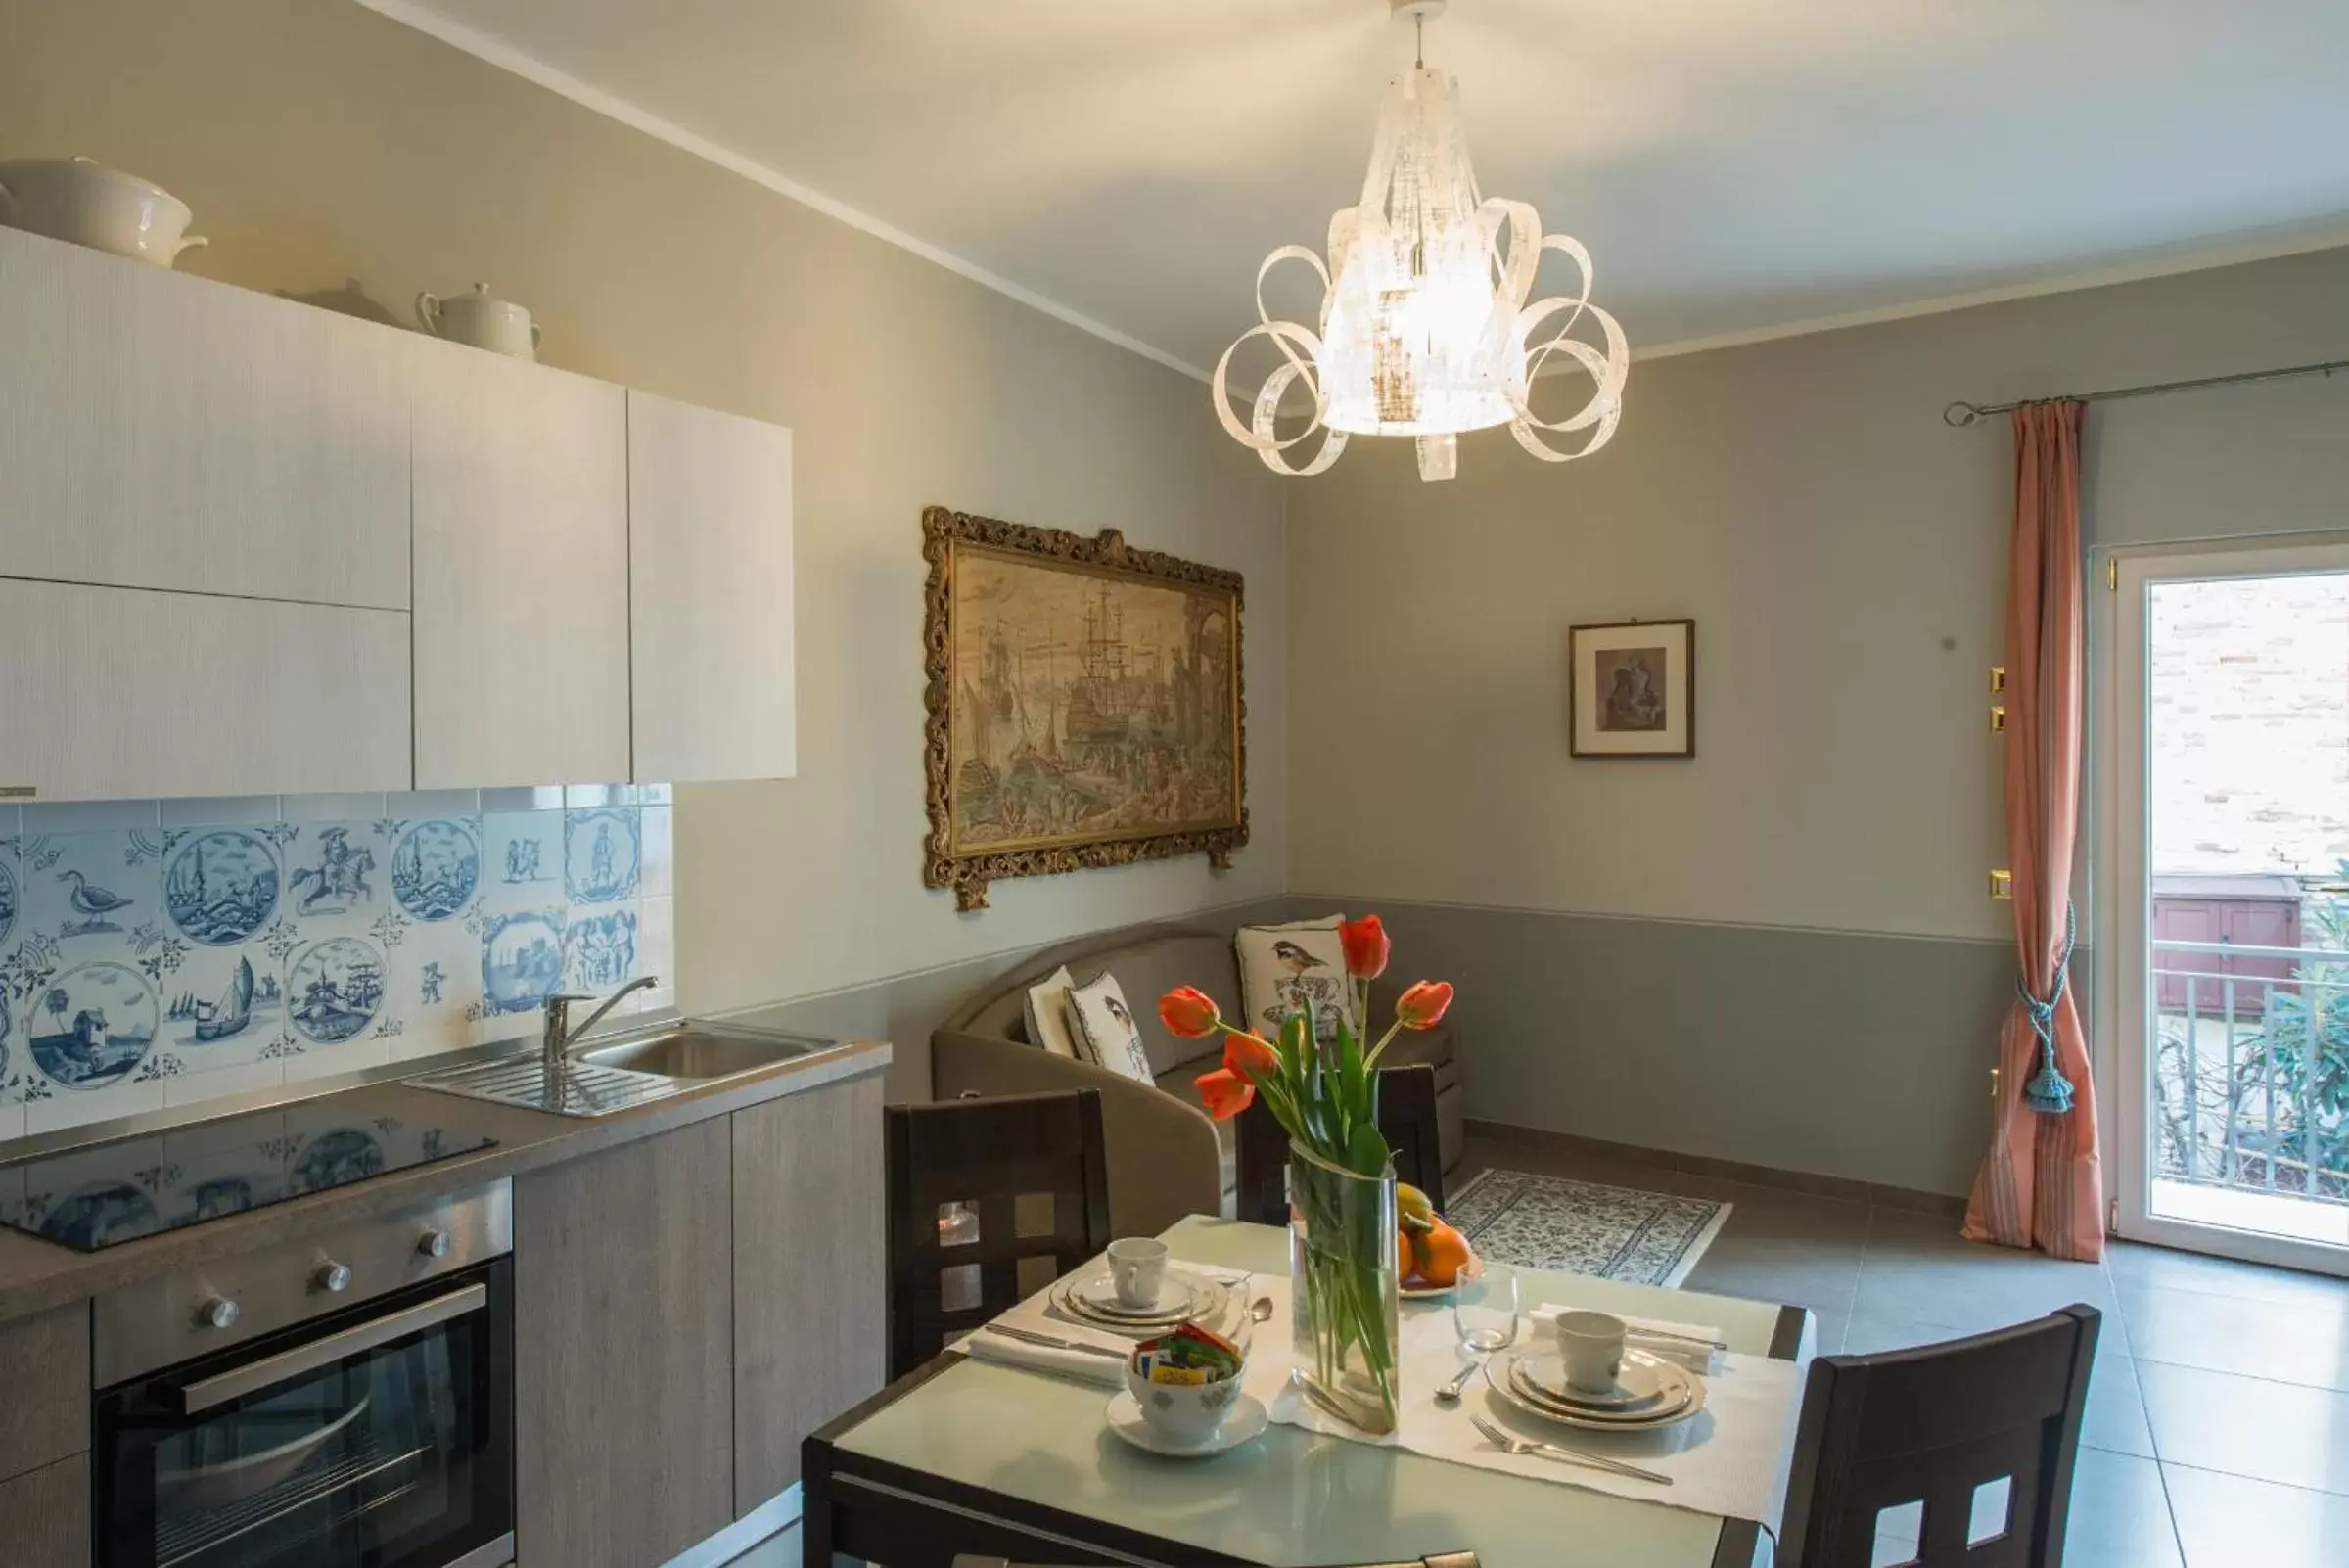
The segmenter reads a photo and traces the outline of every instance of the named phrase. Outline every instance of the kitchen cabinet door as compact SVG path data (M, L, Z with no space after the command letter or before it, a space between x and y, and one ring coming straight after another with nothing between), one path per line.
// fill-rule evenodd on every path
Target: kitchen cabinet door
M792 436L779 427L630 391L628 424L629 544L634 778L641 782L790 777L796 772L793 592Z
M886 1380L886 1237L881 1074L877 1072L737 1112L733 1118L735 1514L745 1514L800 1480L802 1440L884 1386Z
M38 798L69 800L390 790L409 788L409 619L406 613L0 578L0 788L30 789Z
M397 609L409 605L409 415L398 334L348 317L0 227L0 576Z
M87 1455L80 1453L0 1483L0 1536L6 1543L0 1556L11 1568L87 1568L91 1561L89 1466Z
M629 777L628 572L625 392L620 388L476 349L417 337L414 475L416 771L418 788L618 782Z
M514 1191L518 1553L520 1568L637 1568L666 1561L727 1525L732 1519L731 1305L731 1152L728 1121L718 1117L517 1178Z

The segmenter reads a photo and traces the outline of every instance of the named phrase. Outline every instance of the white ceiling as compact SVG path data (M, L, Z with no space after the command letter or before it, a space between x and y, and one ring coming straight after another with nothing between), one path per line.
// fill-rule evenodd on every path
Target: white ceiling
M1576 234L1596 255L1598 293L1641 349L1747 336L1975 296L2349 242L2349 5L2337 0L1458 0L1428 31L1429 61L1459 75L1481 184L1536 203L1548 229ZM1330 210L1357 198L1379 90L1409 59L1409 32L1381 0L362 0L1114 336L1196 370L1254 319L1251 285L1264 253L1292 240L1321 247Z

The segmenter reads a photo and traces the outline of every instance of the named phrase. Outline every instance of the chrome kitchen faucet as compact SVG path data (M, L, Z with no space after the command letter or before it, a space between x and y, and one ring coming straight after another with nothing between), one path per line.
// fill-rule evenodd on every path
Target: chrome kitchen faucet
M586 1019L575 1028L568 1023L571 1004L592 1000L589 996L574 993L558 993L545 998L545 1018L542 1041L542 1061L550 1077L560 1076L569 1048L590 1030L625 997L635 992L658 985L658 976L646 975L629 981L603 1000Z

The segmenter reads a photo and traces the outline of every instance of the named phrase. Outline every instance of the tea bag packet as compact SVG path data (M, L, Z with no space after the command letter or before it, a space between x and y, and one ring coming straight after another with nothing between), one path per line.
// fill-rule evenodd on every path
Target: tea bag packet
M1168 1334L1139 1344L1135 1354L1135 1369L1150 1383L1178 1386L1196 1386L1236 1376L1243 1360L1240 1351L1231 1341L1194 1322L1186 1322Z

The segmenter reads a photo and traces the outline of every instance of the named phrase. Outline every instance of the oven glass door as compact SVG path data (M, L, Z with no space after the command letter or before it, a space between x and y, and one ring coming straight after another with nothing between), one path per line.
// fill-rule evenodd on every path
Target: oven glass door
M97 1400L94 1467L98 1568L445 1568L506 1538L513 1528L510 1261L501 1259L102 1393Z

